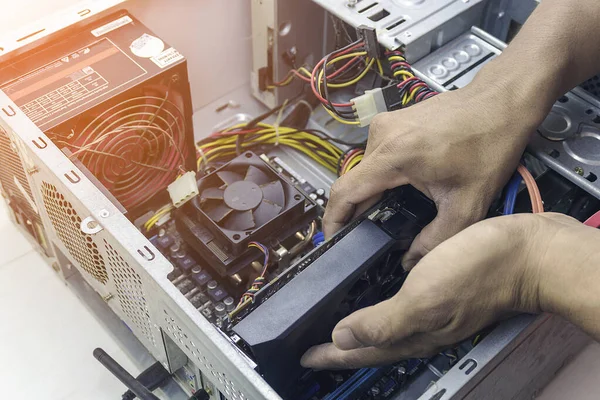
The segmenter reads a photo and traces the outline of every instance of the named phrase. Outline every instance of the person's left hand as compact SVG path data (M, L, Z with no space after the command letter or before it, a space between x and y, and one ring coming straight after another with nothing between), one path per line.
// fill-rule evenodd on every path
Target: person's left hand
M319 369L345 369L387 364L407 358L430 356L474 334L501 317L513 312L539 312L544 310L540 295L552 271L547 269L554 263L561 269L573 261L573 250L579 247L578 242L585 242L590 230L572 218L557 214L517 215L486 220L470 227L443 243L422 259L410 273L400 291L391 299L353 313L338 324L332 334L333 343L316 346L307 351L301 361L303 367Z

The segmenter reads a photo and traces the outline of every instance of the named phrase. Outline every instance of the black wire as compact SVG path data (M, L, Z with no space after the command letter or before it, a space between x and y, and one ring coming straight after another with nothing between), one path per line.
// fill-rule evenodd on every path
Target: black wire
M340 53L358 44L363 40L358 40L349 44L343 48L326 55L323 61L322 71L323 73L323 83L324 97L327 103L328 109L343 119L348 119L343 115L349 115L348 111L340 113L333 105L329 98L329 94L327 80L327 67L328 61L330 56L336 56ZM315 78L317 79L316 85L317 91L320 86L319 77L319 73ZM354 119L354 114L352 111L352 116Z

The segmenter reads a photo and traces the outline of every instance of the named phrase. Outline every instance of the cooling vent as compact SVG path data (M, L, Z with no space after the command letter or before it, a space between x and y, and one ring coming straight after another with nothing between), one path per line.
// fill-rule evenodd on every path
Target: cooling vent
M130 266L116 250L104 239L105 248L108 258L108 263L113 281L115 285L119 302L122 310L128 317L130 321L134 323L149 341L152 345L156 346L156 342L153 334L152 325L141 278Z
M102 284L106 284L108 277L104 261L96 245L91 236L83 233L80 228L82 220L75 210L70 202L59 192L55 186L46 182L42 182L42 195L45 208L55 230L58 236L71 255L79 264L80 268L87 272L95 279Z
M175 319L170 316L168 312L164 309L166 329L174 340L192 361L201 369L203 373L209 376L215 383L218 382L222 387L221 391L226 398L232 400L246 400L249 398L237 388L234 383L229 379L225 373L217 370L213 365L199 349L196 344L184 330L180 326Z
M11 201L18 203L20 209L25 212L29 218L38 221L38 214L32 209L28 199L23 194L23 189L30 199L34 198L20 158L17 153L13 150L10 140L5 131L0 128L0 183L4 191Z
M591 94L600 99L600 75L596 75L588 80L582 84L581 85L582 88Z

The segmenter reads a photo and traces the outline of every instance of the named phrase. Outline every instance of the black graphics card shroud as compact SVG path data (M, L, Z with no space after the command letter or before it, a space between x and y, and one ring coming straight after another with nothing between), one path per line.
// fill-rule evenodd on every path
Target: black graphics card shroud
M317 206L312 200L275 171L259 157L251 152L245 152L220 168L198 181L200 195L190 201L176 216L178 229L182 234L183 239L193 248L222 276L231 275L248 266L258 254L248 249L248 242L257 241L269 246L274 246L284 239L305 227L317 217Z

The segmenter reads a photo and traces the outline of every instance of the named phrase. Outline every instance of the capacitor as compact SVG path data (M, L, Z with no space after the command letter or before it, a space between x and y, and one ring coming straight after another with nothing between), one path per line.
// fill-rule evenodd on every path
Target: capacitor
M192 274L200 274L198 273L202 272L202 270L199 266L196 266L191 269Z
M313 200L316 200L318 197L316 193L312 193L310 195L309 193L309 197Z
M215 290L217 288L218 284L215 280L211 280L213 281L208 282L207 288L209 289L207 290Z
M161 228L158 233L158 236L161 237L165 236L166 232L167 231L163 228Z
M228 312L230 312L234 310L235 308L235 300L232 298L234 297L228 297L224 299L223 302L225 305Z
M325 194L325 190L322 188L318 188L316 192L317 196L324 196Z
M325 203L326 202L322 199L317 199L316 202L319 206L323 206Z
M221 318L227 315L226 307L224 303L222 302L218 302L220 303L216 303L214 307L216 316L220 318Z
M171 245L169 249L172 254L177 253L181 248L180 244L179 243L175 243Z

